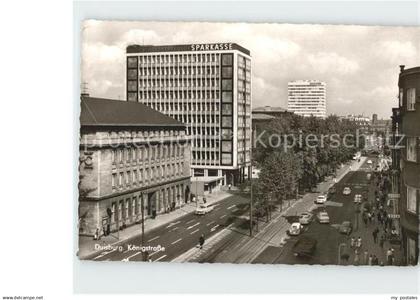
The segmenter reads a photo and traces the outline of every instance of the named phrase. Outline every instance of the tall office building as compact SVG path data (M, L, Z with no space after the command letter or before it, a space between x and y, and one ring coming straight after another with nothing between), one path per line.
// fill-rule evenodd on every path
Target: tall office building
M313 116L322 118L326 118L326 83L321 81L313 80L296 80L288 83L288 111L291 111L298 115L305 116L303 117Z
M221 184L236 184L245 178L245 174L249 174L251 142L251 62L250 51L234 43L220 43L216 44L200 44L153 46L129 45L126 50L127 59L126 86L127 101L138 101L174 118L183 123L187 124L187 134L192 138L192 161L191 166L194 179L205 182L205 189L210 190Z

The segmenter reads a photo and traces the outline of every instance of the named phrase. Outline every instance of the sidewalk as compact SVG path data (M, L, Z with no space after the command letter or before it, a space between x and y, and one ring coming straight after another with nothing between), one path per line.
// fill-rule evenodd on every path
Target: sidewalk
M102 250L95 250L95 244L101 243L102 244L108 244L112 245L124 242L125 241L141 234L141 224L136 224L118 232L114 232L107 236L102 236L100 240L95 240L91 237L83 236L79 236L79 249L77 253L80 259L86 259L93 254L102 252ZM154 219L146 219L144 225L146 233L156 228L174 221L177 219L195 211L197 204L196 202L190 202L172 212L160 214ZM205 196L208 203L216 203L232 195L230 193L223 191L218 191Z
M193 248L174 260L178 262L197 261L204 261L209 254L214 255L218 250L222 250L214 257L214 262L227 263L250 263L268 246L278 246L282 245L287 237L286 232L290 225L284 216L289 215L297 215L305 211L310 211L315 208L314 199L321 193L325 193L334 183L333 178L319 184L318 189L319 193L308 193L298 200L289 202L286 209L282 211L278 210L273 213L271 221L267 223L263 222L259 222L259 230L252 238L245 232L241 233L239 229L236 232L229 228L224 229L217 235L209 239L203 249ZM351 162L337 171L337 181L341 180L349 171L358 169L364 162L365 158L358 162Z

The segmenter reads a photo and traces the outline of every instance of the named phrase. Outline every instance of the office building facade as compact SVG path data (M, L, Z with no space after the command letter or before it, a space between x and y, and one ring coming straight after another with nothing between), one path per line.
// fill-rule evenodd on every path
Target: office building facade
M187 135L191 137L192 148L191 157L192 176L213 182L210 178L219 178L221 183L234 185L242 181L249 170L251 155L251 59L249 50L233 43L223 43L219 44L202 44L159 46L148 46L132 45L127 47L126 52L126 95L128 101L140 102L157 110L187 125Z
M298 115L306 117L313 116L315 117L326 118L327 111L326 98L326 83L321 81L313 80L299 80L295 81L288 82L288 106L287 110L293 112Z
M93 235L98 228L101 235L105 233L117 231L131 225L142 222L142 218L158 218L160 214L180 208L186 203L190 201L191 189L190 174L190 141L186 134L186 127L181 123L142 104L113 100L86 97L82 97L81 105L80 156L79 172L80 176L79 187L79 234L84 235Z

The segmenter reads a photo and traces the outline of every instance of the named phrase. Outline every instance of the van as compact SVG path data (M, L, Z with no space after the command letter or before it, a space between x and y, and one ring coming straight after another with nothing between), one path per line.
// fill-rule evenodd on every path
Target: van
M210 212L214 209L214 205L210 203L200 203L196 209L195 212L195 214L200 215L204 215Z

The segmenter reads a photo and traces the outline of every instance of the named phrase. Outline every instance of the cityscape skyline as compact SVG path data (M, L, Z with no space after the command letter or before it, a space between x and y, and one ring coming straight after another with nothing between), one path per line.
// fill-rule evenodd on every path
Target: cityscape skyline
M389 112L398 94L396 76L398 72L397 66L404 63L407 67L414 66L420 60L418 44L414 43L418 28L405 27L347 26L277 24L210 23L120 22L92 21L84 22L82 54L82 82L87 82L87 88L92 96L125 100L125 87L122 79L125 72L122 62L125 58L125 48L130 44L150 45L234 42L242 45L251 51L254 65L252 88L254 96L253 107L269 105L287 108L287 82L295 80L318 80L326 82L328 88L327 115L334 114L340 115L343 110L351 114L371 115L376 112L380 118L390 118ZM197 32L205 28L209 33L203 40Z

